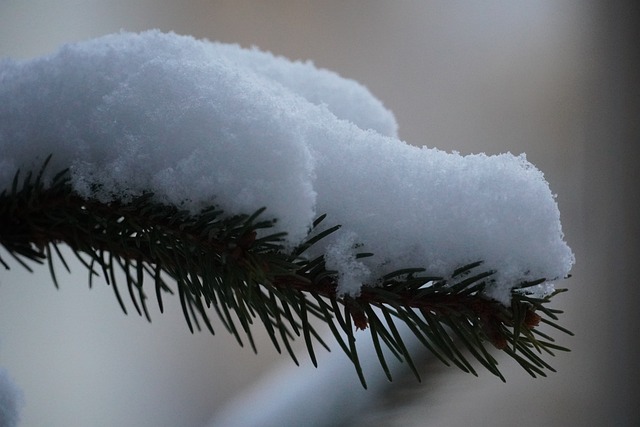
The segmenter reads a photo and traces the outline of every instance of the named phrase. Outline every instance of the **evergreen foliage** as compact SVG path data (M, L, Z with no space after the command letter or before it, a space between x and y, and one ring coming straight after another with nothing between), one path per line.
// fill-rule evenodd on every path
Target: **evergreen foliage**
M396 325L404 322L421 343L444 363L477 375L466 354L470 355L491 372L504 380L487 344L491 344L513 358L532 376L544 376L553 369L542 357L567 349L557 345L553 338L537 329L539 322L571 335L556 322L561 311L547 307L552 297L533 298L526 289L545 281L521 283L513 292L510 307L486 298L481 291L491 282L494 271L483 271L481 261L460 267L448 278L432 277L423 268L410 268L390 273L371 286L364 286L357 298L337 294L337 274L326 269L323 257L311 258L306 256L307 249L340 227L320 228L325 216L316 220L307 240L292 252L284 250L281 234L266 234L275 221L262 219L263 208L250 215L227 216L220 210L210 206L196 215L153 200L152 194L143 194L130 200L107 203L80 197L72 189L68 172L63 170L45 183L46 162L38 174L16 175L12 187L0 193L0 243L11 258L30 271L33 264L48 264L54 284L58 286L54 265L57 259L68 271L68 266L58 246L66 244L89 272L89 286L100 275L111 286L123 311L127 312L122 293L125 288L137 312L150 320L147 304L150 281L155 289L155 297L162 312L164 295L177 293L190 331L205 329L215 333L209 318L212 309L241 346L247 341L255 351L252 332L255 323L262 323L277 350L286 351L297 364L291 341L302 336L312 361L316 366L315 349L318 345L328 348L313 325L313 317L329 325L338 344L353 363L364 387L366 383L359 361L355 330L368 330L382 367L391 381L383 349L407 364L420 377ZM124 274L123 284L116 281L118 269ZM9 260L0 257L0 264L9 269Z

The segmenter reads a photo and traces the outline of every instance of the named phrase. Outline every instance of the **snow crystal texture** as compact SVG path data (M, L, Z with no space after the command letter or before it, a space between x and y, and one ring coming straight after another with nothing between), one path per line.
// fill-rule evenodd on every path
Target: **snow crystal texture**
M214 203L230 214L251 213L266 205L267 215L278 219L276 231L286 231L289 248L304 239L314 218L327 213L327 224L342 224L342 229L313 250L326 256L328 267L336 269L341 279L339 292L357 294L362 284L373 284L380 275L405 267L425 267L431 275L448 276L461 265L482 260L484 269L496 270L496 282L487 294L506 302L511 288L524 280L564 278L575 260L563 237L557 205L543 174L522 156L462 155L412 146L398 139L395 117L364 86L307 62L295 62L261 51L153 31L138 34L120 33L65 46L52 55L20 62L9 59L0 60L0 190L9 187L17 170L35 170L49 154L53 154L51 173L70 166L74 189L84 196L107 201L153 191L157 200L195 211ZM355 259L355 252L374 252L374 257Z

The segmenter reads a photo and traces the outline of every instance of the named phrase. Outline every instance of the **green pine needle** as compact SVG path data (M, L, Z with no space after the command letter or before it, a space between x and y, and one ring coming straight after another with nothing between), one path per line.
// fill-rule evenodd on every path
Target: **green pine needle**
M382 368L388 378L392 379L386 356L406 362L419 380L418 371L395 323L403 323L423 345L445 364L454 364L464 371L477 375L467 353L490 372L504 380L488 345L498 348L518 362L532 377L543 376L554 369L541 357L567 350L536 328L540 322L568 335L572 333L556 323L561 312L547 307L552 297L536 298L527 295L526 288L542 283L544 279L520 284L512 294L511 306L507 307L484 297L482 291L491 282L494 272L482 270L482 261L459 267L448 279L430 276L423 268L407 268L386 274L375 286L364 286L358 297L338 296L336 273L325 268L324 258L307 258L307 250L338 229L337 225L317 232L326 216L318 217L308 239L292 252L283 250L283 233L268 233L275 221L262 219L265 208L248 215L228 216L214 206L196 214L154 201L152 194L144 194L127 201L102 202L81 197L72 190L68 171L62 171L45 183L47 160L38 174L15 175L11 188L0 193L0 243L15 262L31 272L34 264L47 263L54 285L59 286L54 266L59 262L69 272L69 267L59 248L60 243L68 246L88 271L89 285L99 276L111 286L123 311L127 313L122 287L126 292L137 313L151 320L147 306L148 282L152 284L159 309L163 309L163 295L176 293L170 284L174 282L187 325L192 332L204 328L214 333L209 317L213 311L241 346L246 342L256 351L252 333L257 322L262 324L278 352L285 351L298 363L291 344L294 339L303 338L312 363L317 366L316 345L329 348L313 325L313 317L327 323L338 344L351 360L364 387L366 383L359 361L354 331L368 329ZM9 261L0 257L0 264L9 269ZM363 252L359 257L372 256Z

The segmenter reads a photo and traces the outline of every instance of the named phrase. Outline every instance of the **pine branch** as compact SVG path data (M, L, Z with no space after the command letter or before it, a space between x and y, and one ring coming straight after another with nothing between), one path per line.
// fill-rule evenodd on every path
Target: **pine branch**
M488 347L489 343L514 359L532 376L544 376L553 369L542 357L567 349L556 344L553 338L538 330L539 322L565 333L572 334L556 323L561 312L547 307L552 297L534 298L526 293L527 288L542 283L544 279L520 284L513 292L510 307L486 298L481 291L492 282L493 271L482 271L482 261L463 266L448 278L432 277L422 268L409 268L390 273L363 289L357 298L337 294L337 273L327 270L323 257L310 258L305 255L310 247L337 230L339 225L317 232L325 216L318 218L307 240L292 252L283 250L282 234L266 234L276 221L261 219L263 208L250 215L228 216L214 206L196 214L154 201L152 194L144 194L127 201L102 202L81 197L73 191L68 171L59 172L48 184L44 182L45 163L40 172L21 178L17 172L11 188L0 194L0 244L16 262L31 271L31 265L47 263L56 288L59 284L55 271L56 258L68 270L68 265L58 246L67 245L89 272L89 286L100 274L112 288L123 311L127 313L116 272L123 273L127 291L137 313L150 319L147 307L147 281L153 282L157 302L162 312L164 293L174 294L168 278L174 281L188 327L192 332L203 327L214 333L208 314L212 309L241 346L247 340L255 352L252 331L255 319L261 321L278 352L285 351L298 363L290 342L300 337L304 340L312 361L316 366L315 349L317 345L328 348L313 325L312 317L329 325L338 344L353 362L362 384L367 385L358 359L355 330L368 330L382 367L391 381L383 349L388 349L394 357L406 362L419 379L418 372L396 325L403 322L421 343L444 363L477 375L466 354L470 355L491 372L504 380ZM0 257L0 264L9 269L9 261ZM358 257L371 256L363 252Z

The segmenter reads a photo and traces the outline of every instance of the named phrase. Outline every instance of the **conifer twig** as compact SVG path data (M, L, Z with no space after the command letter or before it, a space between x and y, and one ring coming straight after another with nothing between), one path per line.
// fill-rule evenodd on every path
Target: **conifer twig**
M389 273L376 282L364 287L357 297L337 294L337 273L326 269L324 257L310 258L305 255L308 249L340 227L336 226L315 233L325 216L317 219L307 241L292 252L283 250L282 234L266 234L275 221L261 219L263 208L250 215L228 216L214 206L195 214L155 201L152 194L143 194L126 201L102 202L81 197L72 190L68 171L62 171L45 184L46 161L38 174L16 175L12 187L0 193L0 244L16 262L31 271L33 264L48 263L54 285L59 286L55 271L56 258L68 270L68 266L58 246L67 245L89 272L90 283L99 275L111 286L122 309L127 313L121 288L125 286L136 312L150 319L147 307L148 291L145 285L149 280L154 284L156 299L162 312L164 294L177 292L190 331L204 327L214 333L209 317L211 308L241 346L247 340L255 352L252 331L254 320L260 320L278 352L285 351L298 363L290 342L297 337L303 338L315 366L315 345L328 347L314 327L311 318L317 318L328 324L337 342L353 363L363 385L366 381L358 360L355 330L368 330L382 367L390 381L391 377L382 349L386 348L398 359L406 362L419 379L418 372L396 326L398 322L406 324L419 341L444 363L477 375L466 354L470 355L492 373L504 379L486 344L491 344L514 359L532 376L544 376L553 369L542 357L567 349L556 344L553 338L537 329L540 322L568 334L572 334L556 323L561 312L547 307L554 294L544 298L533 298L526 289L541 283L545 279L519 284L513 292L510 307L486 298L481 291L492 282L493 271L482 271L482 261L462 266L448 278L432 277L423 268L409 268ZM10 269L9 260L0 257L0 264ZM117 270L124 274L123 284L119 280ZM175 291L167 279L177 282Z

